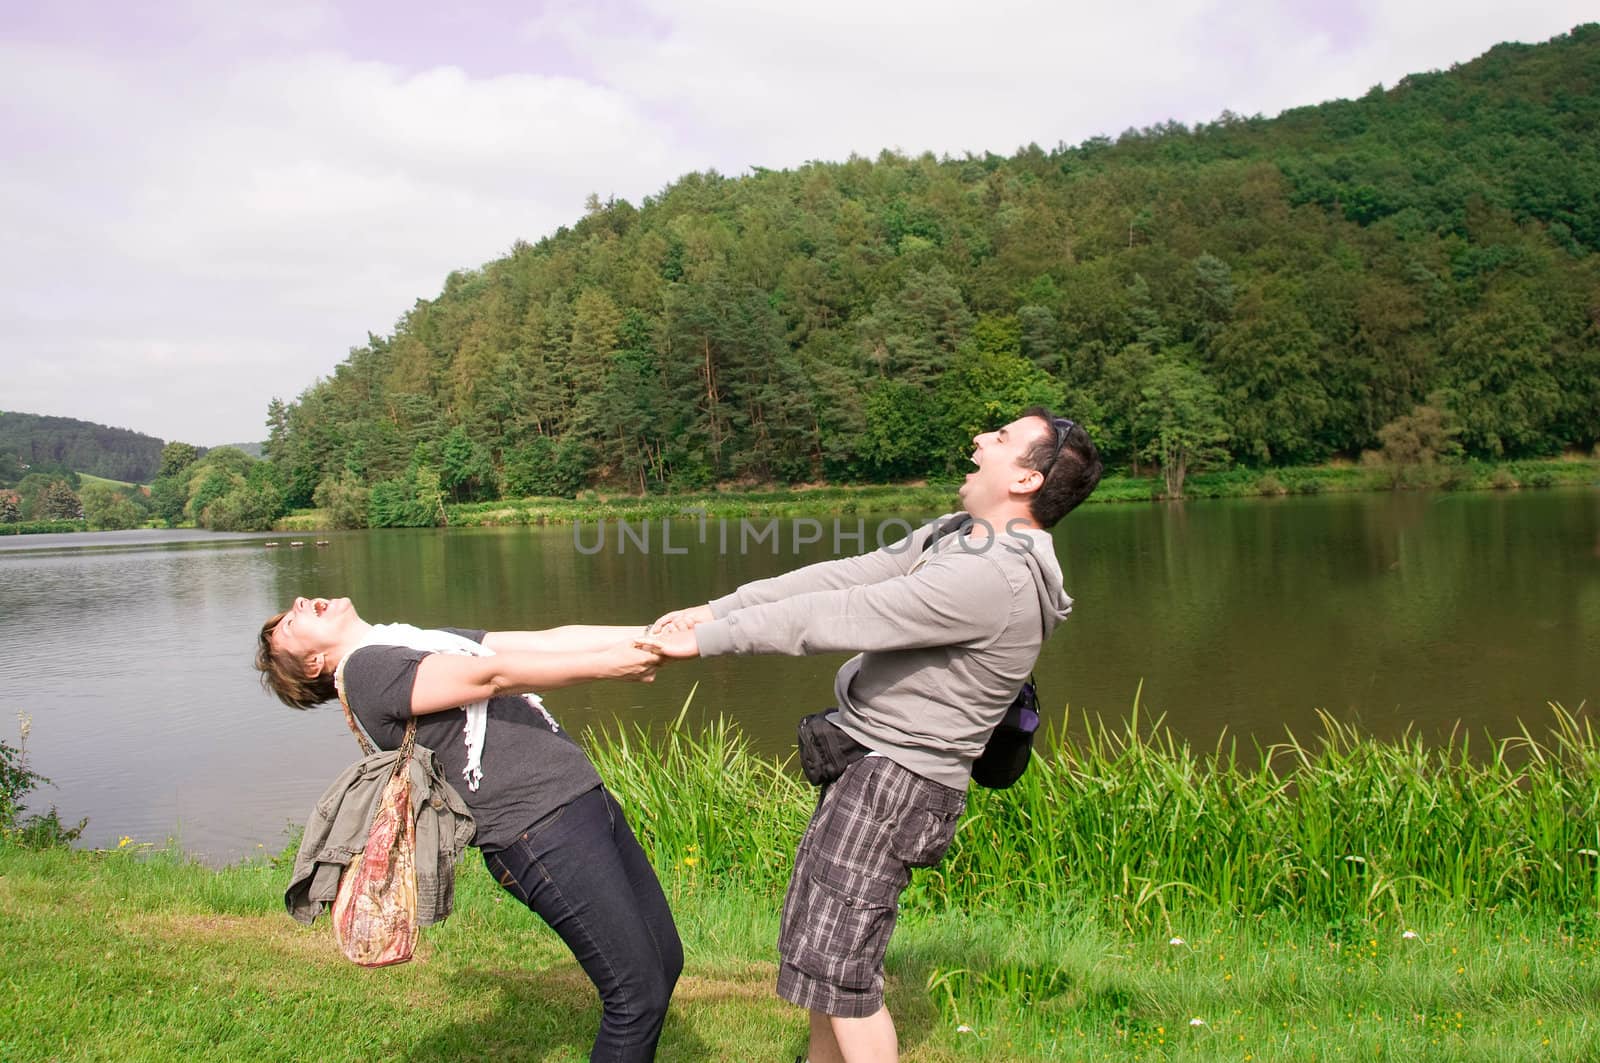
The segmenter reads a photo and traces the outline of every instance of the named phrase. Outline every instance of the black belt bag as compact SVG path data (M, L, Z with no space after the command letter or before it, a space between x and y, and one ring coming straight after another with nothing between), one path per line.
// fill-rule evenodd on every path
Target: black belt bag
M1006 789L1018 781L1025 772L1031 758L1034 737L1040 721L1035 682L1030 678L1022 687L989 738L982 753L972 765L972 780L980 786L992 789ZM812 786L825 786L837 780L851 764L871 752L828 718L835 710L831 709L801 717L797 727L797 744L802 771Z
M801 717L797 727L797 743L801 768L808 781L815 786L825 786L837 780L851 764L867 755L870 750L851 737L827 717L836 710L831 709Z
M972 766L972 780L980 786L992 789L1006 789L1018 781L1025 772L1031 757L1034 736L1040 722L1036 687L1031 677L1021 688L987 742L984 751Z

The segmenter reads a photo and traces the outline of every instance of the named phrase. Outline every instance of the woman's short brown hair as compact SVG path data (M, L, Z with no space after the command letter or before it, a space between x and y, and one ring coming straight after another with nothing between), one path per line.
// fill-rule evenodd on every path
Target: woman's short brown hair
M333 674L329 671L312 678L306 674L303 662L292 654L275 650L272 641L273 633L287 612L279 612L268 619L261 627L254 665L261 672L263 686L288 706L304 710L337 697Z

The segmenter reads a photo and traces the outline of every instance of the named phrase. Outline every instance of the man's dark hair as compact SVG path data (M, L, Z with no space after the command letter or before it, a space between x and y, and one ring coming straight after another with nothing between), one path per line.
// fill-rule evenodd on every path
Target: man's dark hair
M1044 481L1029 501L1031 517L1042 528L1049 529L1091 495L1101 478L1103 465L1095 445L1083 428L1070 420L1058 417L1043 407L1031 407L1022 415L1040 418L1049 429L1022 458L1023 465L1044 473Z

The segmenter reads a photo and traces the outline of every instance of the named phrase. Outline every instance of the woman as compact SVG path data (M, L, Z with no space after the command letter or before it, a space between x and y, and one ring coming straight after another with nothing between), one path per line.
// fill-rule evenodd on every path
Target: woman
M334 675L339 674L350 711L380 749L398 749L409 721L417 718L416 742L430 749L474 815L477 845L494 879L547 922L565 941L598 989L604 1010L591 1060L652 1060L684 954L660 884L618 806L581 749L533 697L516 696L597 679L651 680L661 658L631 645L643 629L573 626L533 632L425 631L403 625L373 626L359 616L349 599L296 599L291 608L268 619L261 628L256 663L268 688L292 707L305 708L337 697Z

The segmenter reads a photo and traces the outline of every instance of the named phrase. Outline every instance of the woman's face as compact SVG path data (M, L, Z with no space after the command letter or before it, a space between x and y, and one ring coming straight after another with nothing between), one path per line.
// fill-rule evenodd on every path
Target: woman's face
M347 641L352 624L360 620L349 599L297 598L274 630L272 640L275 648L306 661L339 647Z

